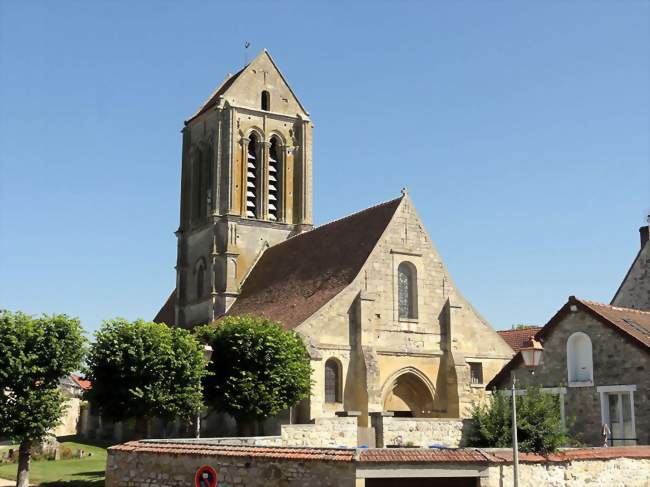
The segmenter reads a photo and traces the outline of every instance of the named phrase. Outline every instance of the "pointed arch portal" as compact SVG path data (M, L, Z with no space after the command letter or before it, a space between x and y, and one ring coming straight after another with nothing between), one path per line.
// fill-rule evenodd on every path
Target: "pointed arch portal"
M424 374L415 368L409 367L399 371L394 374L387 380L383 390L383 407L384 411L394 412L396 416L429 417L434 417L434 400L435 390L432 384Z

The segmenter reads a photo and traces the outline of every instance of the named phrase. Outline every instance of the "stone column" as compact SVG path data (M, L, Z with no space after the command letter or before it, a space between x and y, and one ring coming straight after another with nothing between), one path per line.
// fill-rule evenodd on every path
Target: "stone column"
M266 141L262 141L259 148L260 162L258 171L260 184L259 185L259 200L258 205L260 208L258 219L268 220L268 200L269 192L268 188L269 184L269 165L268 161L269 155L270 142Z

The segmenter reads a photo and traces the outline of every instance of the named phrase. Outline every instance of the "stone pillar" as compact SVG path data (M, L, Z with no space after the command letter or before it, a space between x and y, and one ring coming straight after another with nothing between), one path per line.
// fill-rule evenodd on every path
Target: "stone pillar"
M222 127L223 111L221 107L217 107L217 126L214 139L212 142L212 150L213 160L210 162L212 166L212 183L211 196L212 204L208 215L216 215L221 213L221 172L222 150Z
M375 431L375 448L384 448L384 417L393 417L394 413L388 412L379 411L377 412L370 412L371 424Z
M259 219L268 220L268 215L269 207L268 209L269 181L269 167L268 163L270 142L266 141L261 141L259 149L260 159L259 178L260 183L259 188L259 204L260 208Z
M300 214L299 223L303 225L307 225L312 223L312 209L311 180L312 176L311 159L311 143L309 131L309 120L302 119L300 122L300 187L299 202Z

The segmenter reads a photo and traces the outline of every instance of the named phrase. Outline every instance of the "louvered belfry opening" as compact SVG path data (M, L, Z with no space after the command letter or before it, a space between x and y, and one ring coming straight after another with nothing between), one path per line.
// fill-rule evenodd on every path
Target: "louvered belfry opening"
M269 152L269 163L268 168L269 172L268 195L268 208L269 220L274 221L278 221L280 216L279 214L280 202L280 173L279 142L277 137L272 137Z
M257 199L258 191L257 172L259 159L257 150L258 144L257 137L253 134L251 134L247 151L247 172L246 195L246 216L250 218L257 218Z

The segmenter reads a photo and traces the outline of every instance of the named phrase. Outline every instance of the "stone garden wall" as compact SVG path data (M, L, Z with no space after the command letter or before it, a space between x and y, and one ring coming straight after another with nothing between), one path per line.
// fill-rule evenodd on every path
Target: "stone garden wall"
M188 487L194 485L194 476L200 467L207 465L217 470L218 487L365 487L367 478L404 478L403 486L409 486L408 477L439 477L439 485L445 485L443 477L473 477L478 487L510 487L512 483L512 453L507 449L354 449L229 446L188 442L141 441L128 443L109 448L105 487ZM520 457L519 478L521 487L553 486L558 487L576 487L586 485L614 487L644 487L650 485L650 447L624 447L565 450L546 457L522 453Z
M554 486L561 487L576 487L588 485L614 487L646 487L650 485L650 459L628 458L616 458L607 460L584 460L556 463L519 463L519 486L526 487ZM508 487L513 485L513 473L512 464L504 465L490 466L488 470L488 477L481 479L480 487Z
M315 455L310 459L298 454L285 453L284 458L267 451L266 456L260 456L260 448L250 450L250 454L235 450L218 455L213 454L203 455L196 448L187 454L158 447L145 448L149 451L133 452L126 444L109 450L105 487L190 487L195 485L195 473L201 466L210 465L218 471L218 487L296 487L300 486L355 487L355 466L351 459L351 455L344 461L329 460L327 455L323 456Z
M356 448L357 444L357 417L336 417L334 418L317 418L313 424L304 424L282 425L281 430L282 446L338 447Z
M456 448L465 445L463 440L469 426L468 421L460 419L422 418L398 418L386 416L373 418L373 425L378 432L378 439L381 438L382 444L377 443L377 447L392 445L402 445L407 446L412 445L426 448L432 445L440 445L450 448Z

